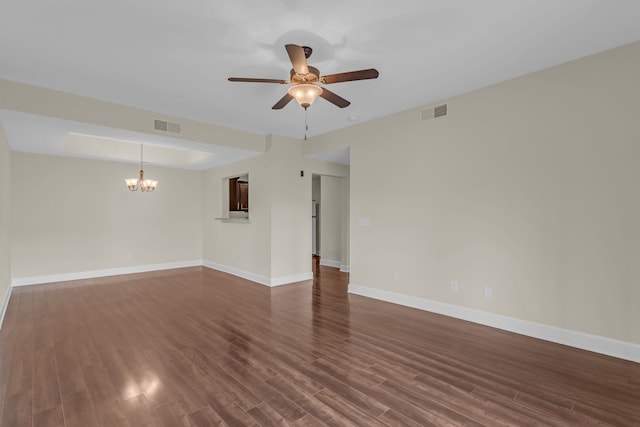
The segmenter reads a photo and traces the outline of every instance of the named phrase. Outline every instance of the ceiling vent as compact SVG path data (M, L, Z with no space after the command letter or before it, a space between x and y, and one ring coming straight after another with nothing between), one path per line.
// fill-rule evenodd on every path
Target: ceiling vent
M154 129L159 131L175 133L180 134L181 130L180 124L159 120L154 120Z
M421 120L428 120L430 119L442 117L447 115L447 104L443 104L443 105L438 106L424 110L421 111Z

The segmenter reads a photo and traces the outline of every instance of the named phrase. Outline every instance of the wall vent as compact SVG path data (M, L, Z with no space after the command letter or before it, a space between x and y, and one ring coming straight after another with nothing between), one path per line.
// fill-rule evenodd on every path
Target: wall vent
M154 129L159 131L175 133L180 133L181 129L180 124L159 120L154 120Z
M434 108L434 118L442 117L447 115L447 106L448 105L444 104Z
M421 120L428 120L430 119L442 117L447 115L447 104L443 104L443 105L438 106L424 110L421 111Z

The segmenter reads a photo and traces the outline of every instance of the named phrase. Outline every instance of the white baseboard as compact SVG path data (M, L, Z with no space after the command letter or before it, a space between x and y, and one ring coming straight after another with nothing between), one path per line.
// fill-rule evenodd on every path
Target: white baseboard
M299 274L287 276L276 278L272 278L270 282L271 282L270 286L272 287L290 284L309 280L313 280L313 272L308 272Z
M270 279L268 277L259 275L253 273L247 272L231 267L209 261L203 261L203 266L212 269L237 276L242 278L248 280L267 286L269 286Z
M349 265L347 265L341 264L339 268L340 268L340 272L347 272L347 274L350 270L350 269Z
M67 281L128 274L155 271L198 266L202 266L202 260L193 260L191 261L186 261L156 264L121 267L89 271L67 273L17 278L12 279L12 287Z
M199 266L203 266L228 273L263 285L272 287L304 281L313 279L313 273L311 272L276 278L271 278L247 272L237 269L208 261L198 260L187 261L157 264L123 267L89 271L16 278L11 281L12 287L25 286L48 283L95 278L136 273L164 270L179 268Z
M284 285L313 279L313 273L311 272L276 278L270 278L266 276L258 275L231 267L208 261L203 261L203 266L240 277L244 279L249 280L262 285L272 287Z
M340 268L342 264L340 261L337 261L329 260L321 258L319 264L323 266L333 267L336 268Z
M581 349L640 363L640 345L632 343L561 328L468 308L420 298L383 290L353 284L349 284L348 291L350 293L440 314L496 328Z
M1 329L8 305L11 296L12 290L12 286L8 286L3 300L2 308L0 314L0 329Z

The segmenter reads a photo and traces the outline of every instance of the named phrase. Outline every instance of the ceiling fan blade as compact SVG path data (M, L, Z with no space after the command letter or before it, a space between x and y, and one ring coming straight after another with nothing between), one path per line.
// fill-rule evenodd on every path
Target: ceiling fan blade
M349 81L369 79L374 79L379 76L379 72L375 69L371 68L373 69L368 69L349 72L340 73L328 75L320 77L320 82L325 84L329 84Z
M324 89L323 87L322 92L319 96L323 98L341 108L344 108L350 105L349 101L332 92L325 88Z
M305 75L309 73L308 67L304 50L301 46L293 44L286 44L285 47L290 59L293 66L294 71L299 74Z
M294 97L287 93L275 104L273 105L272 109L281 109L289 103L293 98Z
M233 82L249 82L266 83L270 83L287 84L291 82L284 80L273 79L253 78L247 78L231 77L227 80Z

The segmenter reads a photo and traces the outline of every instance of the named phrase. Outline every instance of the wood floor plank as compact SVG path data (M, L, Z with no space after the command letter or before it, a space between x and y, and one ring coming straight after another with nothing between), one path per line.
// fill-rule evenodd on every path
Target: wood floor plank
M95 415L99 426L104 427L135 427L130 424L123 411L119 403L120 402L103 401L102 403L93 405Z
M328 406L313 396L304 396L298 400L298 404L309 414L315 418L330 426L346 426L353 427L358 426L347 418L329 406Z
M199 390L195 390L184 377L176 370L174 366L159 353L151 349L144 350L145 357L149 364L163 384L165 384L170 391L174 396L174 401L179 401L185 413L190 413L206 406L207 404ZM164 406L170 405L166 403Z
M23 427L32 426L33 413L32 412L32 397L31 393L26 392L24 393L13 394L5 397L4 408L2 419L0 423L0 426L5 427Z
M0 331L0 420L2 420L2 415L5 398L7 391L12 362L15 348L17 324L18 304L11 303L11 299L16 299L11 297L5 313L4 327ZM8 324L12 326L5 326Z
M253 374L250 370L233 361L229 361L223 365L224 369L240 383L248 389L262 402L263 402L271 409L289 423L294 422L306 415L295 403L284 396L266 382Z
M8 327L14 330L15 336L14 347L9 368L2 413L2 418L0 422L0 427L14 427L31 426L33 415L33 374L34 352L33 343L34 329L32 297L32 289L13 289L10 301L16 308L17 314L14 319L17 323Z
M230 425L251 425L254 421L247 413L238 407L232 398L223 389L214 378L210 377L207 373L202 371L194 364L185 363L179 365L180 372L187 382L198 384L198 395ZM168 400L168 402L161 405L152 405L153 407L162 406L172 402L180 396L172 393L170 389L160 382L158 389L160 394L155 393L156 383L149 383L149 392L145 391L145 395L150 395L152 399L157 398L158 401ZM150 373L145 365L141 366L148 376Z
M57 407L38 412L33 415L33 425L40 427L65 427L64 414L63 416L62 405L55 406Z
M185 349L185 358L188 358L203 374L210 378L214 378L218 382L225 392L239 407L245 411L263 402L244 385L216 363L208 358L205 353L200 352L196 349Z
M286 375L279 375L265 381L281 394L290 400L296 403L300 400L308 396L311 396L325 388L317 384L310 388L310 387L299 382L294 378L290 377Z
M341 381L331 376L321 369L314 369L313 364L306 364L302 365L298 365L298 370L324 387L321 393L330 390L332 394L342 395L345 398L352 404L357 407L376 417L387 411L388 407L373 398L365 392L360 390L368 390L365 384L357 384L361 387L352 387L356 381L344 378L347 383Z
M72 394L76 392L86 390L86 386L82 370L77 358L75 350L75 346L72 338L67 338L62 340L58 340L54 346L54 351L61 394Z
M170 403L175 400L175 396L169 388L158 376L155 369L148 363L141 350L132 348L121 348L117 350L120 355L121 360L125 363L135 382L140 388L151 406L155 407Z
M103 347L100 353L100 357L105 370L109 376L119 400L125 400L143 393L143 391L135 379L135 377L130 371L126 364L122 359L121 353L114 348Z
M337 393L329 389L325 389L313 395L315 396L313 397L326 406L350 421L356 425L362 425L383 427L384 423L374 417L376 417L382 414L377 411L368 411L361 409L357 403L345 396Z
M394 409L390 409L378 418L390 427L436 427L439 425L434 423L423 420L419 422L414 421L400 413L393 410Z
M53 345L53 336L51 331L52 325L55 321L55 316L48 316L48 312L46 304L45 293L45 289L44 285L35 285L33 291L33 312L34 332L33 343L34 351L46 348L51 348Z
M268 404L260 404L249 410L248 413L256 420L259 425L264 426L289 426L290 424L282 415L275 410Z
M34 394L33 411L36 413L49 409L53 409L62 404L61 399L56 362L53 346L35 351L34 359L33 396Z
M90 427L97 426L98 424L90 398L88 390L83 390L71 393L64 393L62 396L66 427Z
M0 427L48 425L71 427L116 426L245 426L286 425L310 427L326 425L431 426L485 425L492 426L640 425L640 364L574 349L434 314L347 294L348 274L315 264L314 280L271 289L222 272L197 267L14 288L0 335Z
M154 410L160 420L162 426L167 427L196 427L196 425L186 413L178 403L174 402L159 407Z
M136 426L145 427L157 427L161 426L160 420L157 418L144 394L138 395L122 401L121 406L122 410L130 425L136 427Z
M199 410L190 414L189 415L190 421L198 427L211 427L215 426L220 427L225 427L229 426L210 406L206 406L206 407Z
M293 424L292 423L292 427L323 427L327 425L310 415L306 415L306 416L299 420Z
M83 368L83 374L92 405L95 407L108 403L109 404L118 402L118 397L108 374L104 368L100 365L91 365Z

